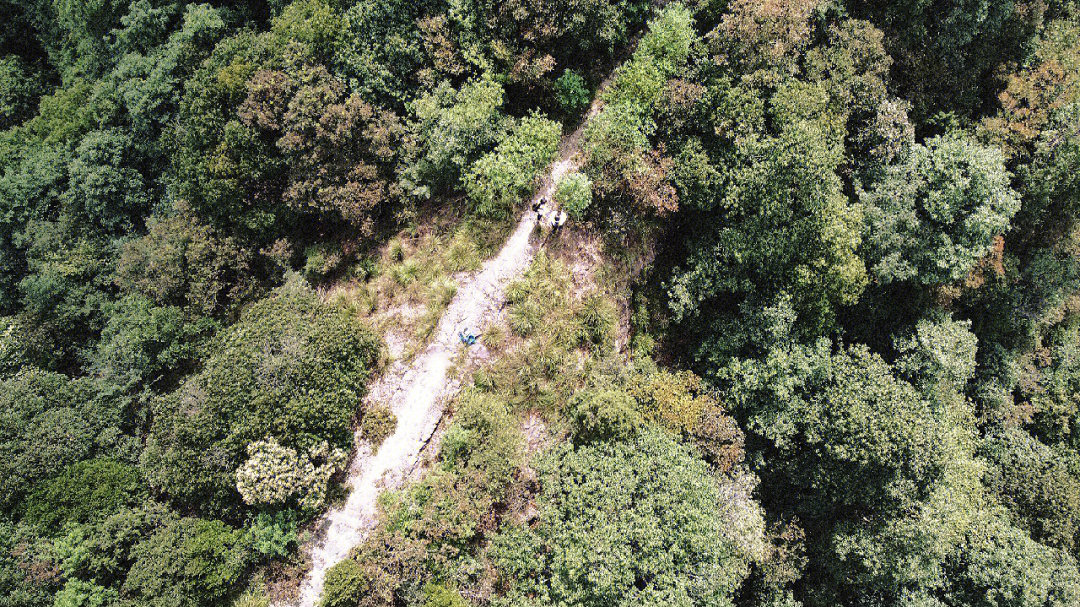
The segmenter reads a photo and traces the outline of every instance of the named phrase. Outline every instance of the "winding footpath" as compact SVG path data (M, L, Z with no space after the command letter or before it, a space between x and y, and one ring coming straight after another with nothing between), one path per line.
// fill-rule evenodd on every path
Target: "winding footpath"
M480 270L466 279L444 313L427 348L406 367L391 368L375 381L366 400L388 406L398 418L395 432L384 441L375 454L358 453L350 464L346 483L351 490L344 505L325 514L318 524L318 538L307 547L312 567L302 583L295 607L315 607L321 594L327 570L345 558L375 524L377 516L376 500L381 491L400 487L419 463L423 448L431 438L443 414L444 406L460 388L459 382L448 377L452 359L460 350L458 332L463 325L481 332L504 304L506 287L529 267L540 245L532 236L537 223L537 215L526 208L525 214L497 255L483 264ZM560 177L579 168L579 141L585 126L602 106L598 95L579 127L562 142L558 154L542 184L529 203L543 197L551 198Z

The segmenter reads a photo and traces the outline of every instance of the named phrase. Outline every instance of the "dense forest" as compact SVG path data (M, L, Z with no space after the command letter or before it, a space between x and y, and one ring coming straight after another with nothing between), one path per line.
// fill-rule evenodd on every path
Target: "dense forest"
M473 342L464 340L449 372L457 390L412 477L383 493L364 540L326 573L318 607L1071 607L1080 605L1080 4L1069 0L167 0L0 0L0 607L283 607L296 601L324 515L347 500L349 469L396 433L399 420L370 388L423 353L460 288L495 255L546 180L569 226L536 226L534 259L506 288L504 304ZM547 169L567 149L576 169L551 181Z

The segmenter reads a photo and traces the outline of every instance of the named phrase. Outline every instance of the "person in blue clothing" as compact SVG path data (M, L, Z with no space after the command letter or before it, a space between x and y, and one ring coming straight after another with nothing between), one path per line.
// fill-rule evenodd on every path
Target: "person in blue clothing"
M459 338L462 343L467 346L470 346L475 344L478 338L475 332L470 328L466 326L462 328L459 332Z

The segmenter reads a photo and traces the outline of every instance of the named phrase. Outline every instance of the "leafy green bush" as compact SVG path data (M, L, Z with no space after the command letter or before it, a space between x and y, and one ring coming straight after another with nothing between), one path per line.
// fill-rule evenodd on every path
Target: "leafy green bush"
M508 407L494 396L468 391L457 399L454 422L444 437L440 452L444 468L462 473L469 472L478 477L490 493L500 496L512 481L524 462L524 441L520 430Z
M206 318L189 321L182 309L172 306L157 306L141 295L133 294L123 298L113 306L109 319L103 330L96 349L90 357L91 368L99 375L126 389L136 389L153 385L167 375L184 371L197 360L208 338L218 327L216 322Z
M418 141L418 148L412 161L408 163L401 181L406 192L424 198L439 192L457 190L462 187L468 168L483 152L496 142L505 129L506 119L501 110L504 100L504 92L501 85L488 77L466 82L456 91L445 82L414 102L415 121L410 126Z
M236 508L241 504L236 489L236 471L247 458L248 445L272 436L307 460L326 442L331 453L335 448L348 453L353 437L351 426L379 352L379 342L357 318L342 309L324 303L310 288L295 279L245 311L240 321L219 335L201 371L177 390L153 402L155 413L143 459L150 483L181 503L215 512Z
M584 79L574 71L567 68L560 77L554 81L554 90L557 102L563 111L568 115L574 115L583 110L588 106L591 100L591 93Z
M24 509L23 519L47 531L56 531L71 523L86 523L118 512L121 508L139 503L146 498L145 482L137 468L110 458L100 458L77 463L68 467L56 477L40 484L28 497Z
M585 174L575 172L563 177L556 186L554 197L555 201L573 218L580 220L592 202L592 182Z
M429 583L422 588L425 599L423 607L469 607L469 603L464 600L458 592L440 584Z
M664 596L658 603L700 606L731 604L734 592L750 570L750 564L764 550L764 522L761 510L749 497L748 489L735 489L726 480L724 489L691 450L660 431L650 430L629 441L605 441L579 445L563 443L547 454L540 463L542 491L539 499L541 511L535 533L539 547L533 559L520 557L520 548L528 545L516 530L514 541L494 540L499 562L513 567L499 572L511 585L513 597L533 596L538 604L572 604L586 607L646 605Z
M367 590L370 584L368 578L357 561L351 558L347 558L327 570L323 591L318 607L356 607Z
M67 581L64 587L54 598L53 607L108 607L115 604L119 601L119 593L114 589L102 587L95 584L76 579Z
M219 521L193 518L182 518L164 526L147 539L132 547L130 557L133 561L123 586L125 593L156 606L167 607L197 607L221 602L238 587L249 566L249 550L244 533Z
M561 135L561 127L559 123L537 115L532 115L520 120L507 137L492 151L473 164L465 180L465 189L475 211L482 216L501 217L508 215L515 205L528 194L542 171L555 156Z
M373 447L378 448L386 438L390 436L395 431L397 423L397 419L393 412L385 407L378 406L368 410L363 415L361 422L361 433L365 440L369 441Z
M70 379L64 375L29 368L0 384L0 504L12 504L38 481L55 475L68 466L86 458L112 453L122 443L126 442L121 433L124 403L114 395L115 389L106 383L84 378Z
M642 425L644 421L636 401L626 392L616 389L607 389L599 391L582 391L575 394L570 400L567 413L572 425L575 440L582 442L593 440L625 440L633 436Z
M310 246L304 251L305 261L302 272L309 281L314 281L326 278L331 273L337 269L342 263L342 257L339 246L335 243Z
M266 559L280 559L289 555L298 542L298 526L295 514L291 511L280 511L272 514L267 512L260 512L248 529L252 549Z
M147 540L159 530L175 523L181 517L159 503L151 501L134 508L125 508L97 523L71 527L66 535L59 538L53 543L54 557L65 577L89 580L112 587L120 587L132 562L132 551L135 546Z

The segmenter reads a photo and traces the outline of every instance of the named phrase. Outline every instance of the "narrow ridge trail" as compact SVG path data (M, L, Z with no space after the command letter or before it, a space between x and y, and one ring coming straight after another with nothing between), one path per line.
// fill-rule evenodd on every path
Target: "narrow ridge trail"
M465 325L481 332L505 303L507 285L528 268L541 244L532 237L537 221L537 216L526 207L525 214L497 255L484 263L479 271L467 277L441 318L430 344L407 366L387 369L371 386L367 401L391 408L397 418L396 430L382 444L374 455L359 452L350 463L346 483L351 490L345 504L326 513L318 524L318 538L307 547L312 568L301 584L298 600L292 603L298 607L315 607L321 594L327 570L345 558L377 521L376 501L381 491L399 487L419 463L422 450L432 436L443 414L444 406L460 388L459 382L448 377L453 358L459 351L458 329ZM575 132L565 137L543 183L530 202L543 197L551 198L558 178L577 169L580 138L585 127L603 105L598 94ZM610 75L597 90L602 92L610 80Z

